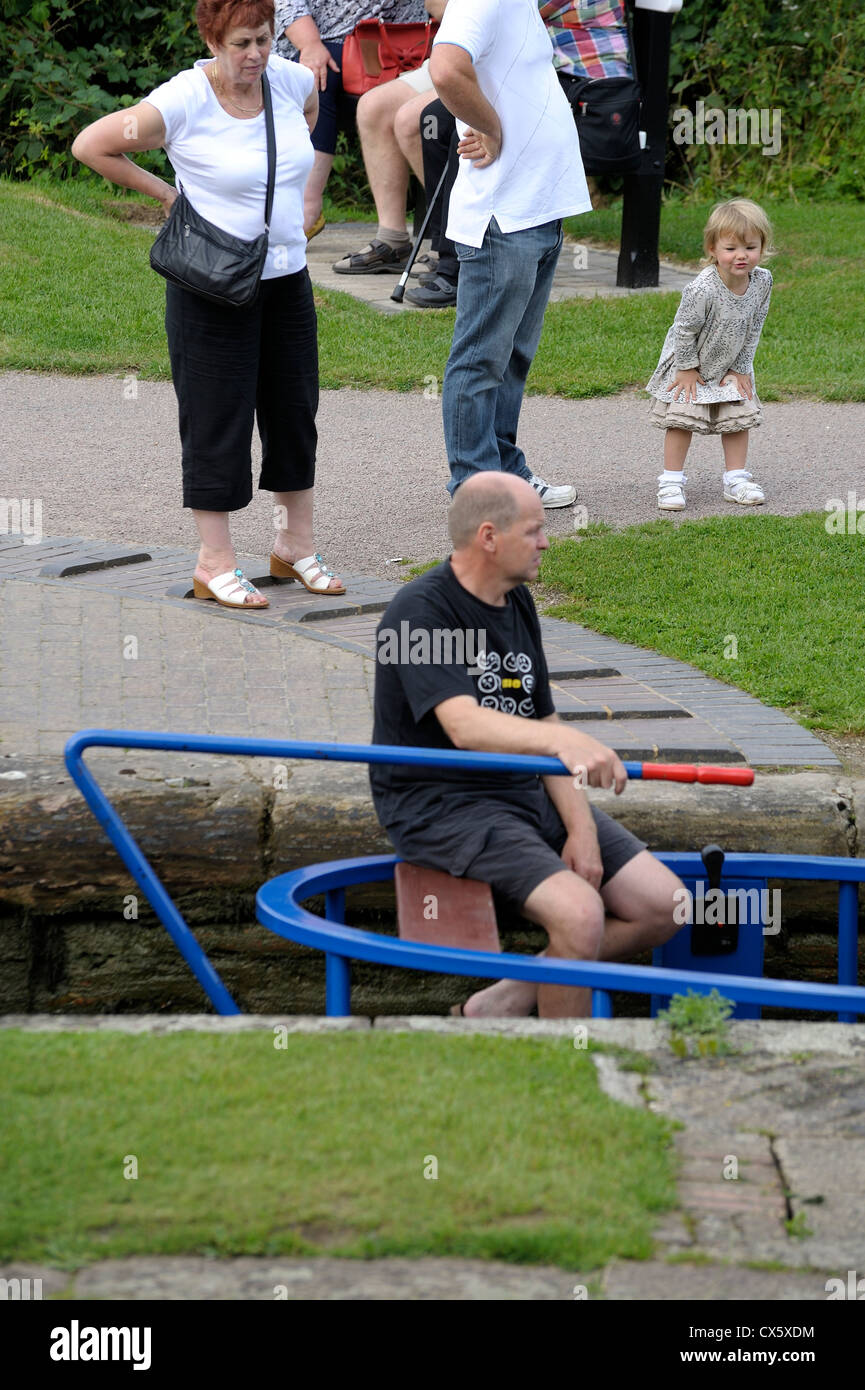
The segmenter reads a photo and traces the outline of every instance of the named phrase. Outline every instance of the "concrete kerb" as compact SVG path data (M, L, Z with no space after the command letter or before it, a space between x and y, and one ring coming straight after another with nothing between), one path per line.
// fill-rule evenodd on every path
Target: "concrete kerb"
M216 1034L271 1032L278 1028L294 1034L330 1034L349 1032L423 1033L458 1036L492 1036L531 1040L557 1038L573 1043L576 1025L585 1028L586 1041L645 1054L669 1054L667 1025L656 1019L471 1019L422 1015L332 1018L318 1016L244 1014L226 1017L207 1014L78 1015L74 1014L0 1014L0 1030L20 1030L30 1032L117 1032L132 1035L159 1036L186 1032ZM798 1058L805 1054L844 1058L865 1058L865 1024L765 1021L733 1021L728 1025L731 1056L760 1054Z

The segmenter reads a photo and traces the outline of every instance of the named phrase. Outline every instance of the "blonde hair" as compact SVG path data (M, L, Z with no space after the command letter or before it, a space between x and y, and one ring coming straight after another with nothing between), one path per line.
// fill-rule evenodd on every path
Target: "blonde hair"
M750 232L756 233L762 241L761 260L775 254L773 231L769 218L760 206L748 199L736 198L716 205L710 215L703 232L704 259L707 264L714 264L713 248L718 240L729 234L744 237Z

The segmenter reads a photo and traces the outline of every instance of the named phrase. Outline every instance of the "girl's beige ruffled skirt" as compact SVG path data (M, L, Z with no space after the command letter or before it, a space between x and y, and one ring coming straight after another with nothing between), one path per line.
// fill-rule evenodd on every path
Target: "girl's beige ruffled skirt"
M677 401L665 401L652 397L648 414L652 424L661 429L678 428L705 435L735 433L752 429L760 425L763 419L762 409L756 394L752 401L745 400L707 404Z

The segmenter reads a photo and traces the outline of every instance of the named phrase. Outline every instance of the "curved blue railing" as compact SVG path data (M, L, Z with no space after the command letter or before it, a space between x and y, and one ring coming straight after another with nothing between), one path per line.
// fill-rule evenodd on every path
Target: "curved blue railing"
M397 856L377 856L316 865L279 876L261 887L256 898L259 921L280 935L322 949L327 956L327 1014L350 1014L350 959L363 959L436 972L485 978L511 978L592 987L594 1016L610 1016L610 990L665 995L687 988L705 993L716 987L734 1001L835 1012L846 1022L865 1012L865 988L857 987L857 884L865 879L865 860L810 856L728 854L724 874L741 879L783 878L839 882L839 985L829 985L596 962L555 960L510 954L493 954L412 943L344 926L344 889L352 884L391 879ZM66 742L65 761L72 779L219 1014L241 1012L139 846L82 758L88 747L143 748L166 751L441 767L453 766L486 771L573 775L558 759L377 745L346 745L283 740L96 729L80 731ZM656 857L680 875L704 876L702 861L697 854L660 853ZM328 919L314 917L299 904L303 899L324 892ZM630 777L642 776L642 763L624 763Z
M725 872L738 879L792 878L833 880L846 873L842 887L853 887L853 896L839 920L839 985L824 985L709 972L600 962L565 960L451 948L396 939L342 925L345 887L392 878L398 856L374 856L315 865L278 876L261 887L255 900L258 921L282 936L326 953L326 1012L333 1016L350 1015L350 959L433 972L482 978L531 980L537 983L591 987L593 1017L612 1017L610 991L663 995L685 992L708 993L714 988L736 1002L838 1013L844 1021L854 1022L857 1013L865 1013L865 989L856 985L856 885L865 878L865 861L754 854L731 854L725 858ZM657 858L682 877L705 873L698 853L656 853ZM326 894L326 921L300 906L305 899ZM855 865L852 876L845 877L850 865Z

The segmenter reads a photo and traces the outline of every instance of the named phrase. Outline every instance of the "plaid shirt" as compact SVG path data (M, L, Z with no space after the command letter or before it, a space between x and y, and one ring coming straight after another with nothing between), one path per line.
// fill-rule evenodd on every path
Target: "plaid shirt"
M624 11L624 0L539 0L540 14L546 25L554 48L554 65L560 73L577 77L600 78L611 76L631 76L628 34Z

